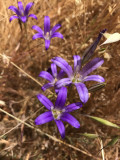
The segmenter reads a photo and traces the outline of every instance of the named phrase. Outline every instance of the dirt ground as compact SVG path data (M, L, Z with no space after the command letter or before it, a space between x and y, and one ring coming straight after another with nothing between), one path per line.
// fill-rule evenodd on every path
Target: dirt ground
M106 28L108 33L120 32L120 0L59 0L34 0L34 5L30 12L35 14L38 18L37 21L31 18L28 21L27 31L28 35L26 40L25 31L21 30L17 20L13 20L10 24L9 19L13 12L7 9L12 5L17 6L17 0L12 1L6 0L1 0L0 3L0 54L10 56L10 61L6 60L5 57L0 56L0 108L8 113L0 111L0 160L120 160L120 141L105 148L100 153L100 149L116 136L120 136L120 129L110 127L99 123L83 115L89 115L103 118L120 126L120 46L120 42L118 42L102 46L98 45L93 57L100 57L104 58L104 65L92 73L99 74L105 78L106 86L100 90L92 93L88 101L81 109L77 110L72 113L79 121L82 126L78 129L74 128L65 122L66 136L64 140L62 140L54 122L47 123L39 126L35 126L34 123L35 118L46 110L38 100L36 96L39 92L47 96L50 94L48 90L43 92L39 83L43 85L46 81L39 77L38 76L41 70L47 70L50 66L52 57L59 56L65 59L73 66L73 55L77 54L82 56L85 50L91 45L98 35L100 31ZM46 52L43 39L32 40L32 36L36 33L31 29L33 25L37 25L44 29L44 18L47 14L50 18L51 22L51 27L59 23L63 26L58 31L63 34L64 39L55 38L51 40L50 48ZM80 100L74 87L72 91L70 88L68 95L67 102L69 104ZM88 138L80 134L85 133L98 134L99 138ZM23 0L24 5L31 1L26 0ZM99 43L100 44L105 41L104 36ZM55 102L55 97L53 96L50 101ZM95 84L95 82L91 82L89 85Z

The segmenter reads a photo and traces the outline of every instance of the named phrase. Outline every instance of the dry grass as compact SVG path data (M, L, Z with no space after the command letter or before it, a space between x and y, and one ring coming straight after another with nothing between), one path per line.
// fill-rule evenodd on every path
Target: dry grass
M7 111L5 112L0 112L0 159L7 160L13 159L26 160L77 160L77 159L88 160L102 159L109 160L120 160L120 150L119 143L111 147L106 148L98 154L101 147L107 144L110 138L116 135L120 135L120 130L101 125L79 114L87 114L105 118L116 124L120 125L120 63L119 42L111 45L105 46L105 51L101 54L99 46L95 52L96 56L105 57L105 64L95 72L105 77L107 83L106 87L98 92L92 94L90 99L84 107L78 112L77 110L74 114L80 122L81 126L78 130L71 127L66 124L66 137L64 142L60 140L60 136L54 123L51 123L36 127L34 125L34 119L45 110L36 98L36 94L42 93L40 85L44 83L43 79L37 78L41 70L45 70L49 67L51 58L55 56L60 56L66 59L69 63L73 64L73 55L76 54L82 55L85 50L93 41L97 36L100 30L107 28L109 32L120 32L120 18L119 14L120 8L119 0L60 0L34 0L34 6L30 12L37 15L38 19L37 21L30 18L28 22L28 37L30 46L30 50L28 47L28 43L24 35L24 31L21 31L16 19L9 23L9 18L13 13L7 8L11 5L17 6L17 0L12 1L6 0L1 0L0 3L0 54L4 54L10 57L10 63L1 57L0 66L0 101L1 111ZM51 20L51 27L58 23L62 25L61 29L59 30L64 36L64 40L58 39L52 39L50 48L46 53L43 39L32 40L33 30L31 29L32 25L37 25L43 28L44 15L49 15ZM80 134L85 132L92 133L96 133L105 138L99 139L90 139L80 136ZM79 100L77 93L73 98L73 91L68 96L68 103ZM22 0L26 5L29 1ZM48 91L43 94L49 95L49 91ZM21 68L16 68L15 64L20 67Z

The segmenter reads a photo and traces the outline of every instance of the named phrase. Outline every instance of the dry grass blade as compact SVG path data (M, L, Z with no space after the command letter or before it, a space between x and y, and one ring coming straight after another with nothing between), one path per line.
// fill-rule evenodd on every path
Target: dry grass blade
M80 110L72 113L77 119L81 125L80 129L74 129L66 124L66 138L64 142L54 137L53 135L60 136L57 129L50 123L39 126L40 129L36 128L33 123L27 123L39 115L35 111L42 107L35 95L42 92L41 86L47 82L42 78L38 78L39 73L44 70L45 72L50 67L51 59L56 56L59 56L63 58L71 65L73 65L73 55L79 55L82 57L84 52L94 41L100 31L106 28L108 32L112 34L116 32L120 33L120 0L96 0L43 0L33 0L34 4L30 10L30 14L34 14L38 17L38 21L29 17L27 23L27 32L28 42L26 42L24 27L21 29L16 18L10 24L9 19L12 15L15 15L14 12L8 9L9 6L13 6L17 7L18 1L0 0L0 51L0 104L1 108L0 117L0 139L4 137L6 141L16 144L10 147L4 145L0 145L1 148L0 159L2 154L3 160L16 159L52 159L80 159L84 160L93 159L119 159L119 142L111 147L105 148L105 155L101 157L100 152L99 157L97 154L100 148L101 139L89 139L85 137L81 137L79 133L94 133L94 128L99 136L100 135L106 145L108 136L111 140L116 134L116 128L105 127L101 124L86 118L79 114L92 115L98 117L103 117L109 121L119 125L120 113L119 115L120 93L120 77L119 73L120 69L120 47L119 42L97 47L94 56L97 57L104 57L104 66L94 73L100 75L105 78L106 86L103 88L100 86L92 86L96 83L88 82L88 89L91 85L95 92L91 92L89 100ZM48 50L46 53L44 40L40 39L32 40L32 36L36 33L32 28L34 24L44 29L44 16L49 16L51 28L57 24L61 24L61 28L57 31L63 34L64 38L65 39L53 38ZM75 89L71 87L68 90L68 95L67 100L68 104L79 101L78 95ZM52 87L49 91L48 88L44 93L51 101L55 102L56 96ZM21 131L19 126L24 125L25 127L21 127L23 134L23 140L21 144ZM31 0L23 0L24 8ZM100 45L105 40L103 36L101 40ZM46 111L44 107L41 111L42 112ZM103 89L98 91L99 87ZM120 136L119 131L117 135ZM23 100L27 97L26 101ZM4 155L8 155L5 158Z
M45 135L56 142L58 142L67 146L73 149L86 155L90 157L93 157L97 160L101 160L99 158L95 157L89 153L86 152L72 145L66 143L50 135L46 133L45 133L39 129L35 128L35 126L31 126L33 125L27 123L22 120L21 120L18 118L12 115L0 108L0 111L4 113L13 118L21 123L22 123L28 127L35 130L41 134ZM1 139L3 137L2 135Z
M42 87L42 84L37 80L33 77L27 73L22 69L19 67L13 62L9 60L9 57L8 59L6 55L6 59L11 62L8 63L10 63L20 71L25 74L25 75L31 79L35 82ZM51 94L52 94L54 93L49 90L47 91ZM4 57L3 56L1 53L0 56Z
M102 156L102 160L105 160L104 151L103 147L103 143L101 139L101 145L102 151L101 152Z

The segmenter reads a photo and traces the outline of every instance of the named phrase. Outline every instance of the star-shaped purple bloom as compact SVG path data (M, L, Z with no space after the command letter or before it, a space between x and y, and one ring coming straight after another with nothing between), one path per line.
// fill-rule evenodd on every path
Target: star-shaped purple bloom
M63 70L59 70L61 71L58 73L57 72L57 68L56 64L52 63L51 66L51 73L50 73L46 71L41 71L39 75L39 77L41 77L49 81L49 83L46 83L46 84L42 86L42 90L44 91L49 88L52 87L54 87L56 91L57 94L58 90L58 89L55 88L55 85L57 81L64 77L65 73Z
M32 2L28 3L25 8L25 10L21 1L19 2L18 3L18 10L15 6L11 6L7 9L10 9L18 15L16 16L14 15L10 17L9 21L11 22L12 20L17 18L24 23L26 23L26 22L28 18L29 17L33 17L31 18L37 19L36 15L32 14L28 15L29 14L29 10L30 10L34 3Z
M45 41L45 46L46 50L49 48L50 44L50 40L55 37L62 38L63 40L63 35L60 33L55 31L57 30L62 26L60 24L56 24L52 29L51 31L50 28L50 20L49 16L45 16L44 21L44 31L39 27L35 25L31 27L33 28L31 29L35 29L38 33L35 34L32 39L34 40L38 38L43 38Z
M65 104L67 96L67 89L64 87L62 87L59 92L56 100L55 105L53 105L53 104L48 98L41 94L37 95L37 96L39 100L49 111L46 112L38 116L35 120L35 124L38 125L39 125L49 122L53 120L55 121L62 138L66 137L65 136L65 129L64 125L62 121L66 121L67 122L71 125L76 128L79 128L80 126L79 122L71 115L69 113L82 107L82 103L79 102L75 103L65 106Z
M68 78L64 78L56 82L56 88L61 88L63 86L70 85L71 83L75 85L77 89L79 96L82 102L85 103L87 102L89 97L88 90L84 83L86 81L92 81L103 82L105 81L104 78L98 75L92 75L88 76L89 74L103 64L104 60L100 58L95 58L88 63L81 69L81 61L80 56L76 55L74 55L74 70L73 72L72 68L65 60L60 57L56 57L52 59L53 64L54 63L62 69L68 76Z

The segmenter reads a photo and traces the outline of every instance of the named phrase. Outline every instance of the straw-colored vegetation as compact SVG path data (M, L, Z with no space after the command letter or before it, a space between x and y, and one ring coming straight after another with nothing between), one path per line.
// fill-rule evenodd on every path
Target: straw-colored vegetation
M34 121L37 116L45 111L45 107L42 107L36 96L39 92L49 96L53 90L48 90L44 93L42 92L41 87L45 82L42 78L38 77L40 71L45 70L50 66L51 58L55 56L60 56L67 60L71 64L73 64L73 55L76 54L82 56L85 50L94 40L102 29L107 28L109 33L120 32L120 0L38 0L34 0L34 5L31 10L31 12L38 16L38 20L36 20L29 18L27 26L27 33L28 37L26 40L25 31L20 29L17 19L13 20L10 24L9 19L13 12L7 9L12 5L17 6L17 0L0 0L0 160L64 160L120 160L120 145L119 141L115 144L104 149L100 153L100 149L104 146L115 136L120 136L120 129L105 126L84 116L85 114L100 117L110 121L120 126L120 47L119 42L112 44L113 45L98 46L95 52L95 57L99 56L105 58L105 63L94 73L97 73L104 77L106 81L106 86L101 90L91 94L89 101L79 110L73 113L82 126L78 129L73 128L69 125L65 123L66 131L66 136L63 142L56 127L54 122L35 127ZM37 25L43 28L44 26L44 16L49 15L52 27L59 22L62 26L58 31L64 35L64 40L55 38L51 40L50 48L46 52L43 39L31 40L35 32L32 28L33 25ZM72 103L77 100L79 100L77 93L70 90L68 96L67 103ZM81 135L86 132L99 135L99 137L90 139ZM28 0L23 0L24 5L31 1ZM54 95L50 100L55 101ZM104 37L101 42L102 43L104 41Z

